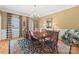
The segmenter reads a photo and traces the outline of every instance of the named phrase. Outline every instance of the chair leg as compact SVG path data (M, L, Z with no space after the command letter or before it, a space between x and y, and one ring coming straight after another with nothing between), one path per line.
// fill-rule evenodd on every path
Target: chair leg
M56 46L57 54L59 54L58 47L59 46Z
M57 45L53 50L52 48L52 53L60 54L59 53Z
M58 47L57 49L57 54L59 54Z

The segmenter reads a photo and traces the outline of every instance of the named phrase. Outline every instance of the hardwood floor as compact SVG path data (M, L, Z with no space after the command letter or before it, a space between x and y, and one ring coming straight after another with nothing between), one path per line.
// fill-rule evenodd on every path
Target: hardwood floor
M66 45L61 41L59 39L58 45L58 49L60 54L69 54L69 52L70 46ZM79 47L72 47L71 52L71 54L79 54Z
M61 41L59 39L58 44L59 55L60 54L68 54L69 53L69 49L70 47L66 45ZM3 40L1 41L0 42L0 54L8 54L8 40ZM71 53L74 54L79 54L79 48L77 47L72 47ZM12 42L12 45L16 45L15 44L18 39L16 40L12 40L13 44ZM11 46L11 49L13 49L13 46ZM19 53L22 51L18 52ZM18 49L17 48L17 50L18 50Z
M0 54L8 54L8 40L3 40L1 41L0 42Z

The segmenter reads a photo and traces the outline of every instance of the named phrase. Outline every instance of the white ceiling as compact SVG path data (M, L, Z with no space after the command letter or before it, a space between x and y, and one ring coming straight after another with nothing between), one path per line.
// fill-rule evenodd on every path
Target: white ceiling
M35 14L40 16L38 17L46 16L46 15L54 13L60 11L73 7L75 6L71 5L36 5L36 8L34 8L34 5L0 5L0 10L1 10L12 13L22 15L28 16L32 16L32 14Z

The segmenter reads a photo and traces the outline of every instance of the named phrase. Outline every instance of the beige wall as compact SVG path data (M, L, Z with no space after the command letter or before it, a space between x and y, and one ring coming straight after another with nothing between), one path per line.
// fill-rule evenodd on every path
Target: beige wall
M1 28L1 10L0 12L0 30Z
M49 15L46 16L41 18L39 21L39 26L40 28L45 27L43 25L48 18L52 18L54 20L51 22L55 24L52 24L52 27L54 25L55 28L68 29L75 28L79 28L79 6L75 7L59 12Z
M1 23L1 29L6 29L7 27L7 13L5 12L1 12L1 18L2 16Z
M0 41L1 39L1 11L0 13Z

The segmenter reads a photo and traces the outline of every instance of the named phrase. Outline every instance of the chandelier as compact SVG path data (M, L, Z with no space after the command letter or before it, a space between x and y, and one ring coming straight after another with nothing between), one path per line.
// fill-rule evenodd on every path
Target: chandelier
M36 20L40 19L39 18L39 15L37 13L37 6L35 4L33 7L33 12L31 18L31 19Z

